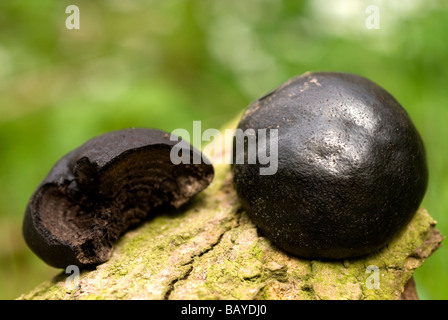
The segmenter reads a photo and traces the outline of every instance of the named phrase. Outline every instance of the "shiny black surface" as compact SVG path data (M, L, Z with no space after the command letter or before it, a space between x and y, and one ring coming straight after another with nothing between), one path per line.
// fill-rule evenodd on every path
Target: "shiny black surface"
M428 174L423 143L408 114L390 94L370 80L351 74L321 72L308 74L292 79L271 93L256 101L247 109L238 126L244 130L249 129L278 128L278 172L274 175L259 175L259 165L233 164L234 181L239 198L244 208L266 237L288 252L307 258L346 258L368 254L386 245L409 221L419 206L426 191Z

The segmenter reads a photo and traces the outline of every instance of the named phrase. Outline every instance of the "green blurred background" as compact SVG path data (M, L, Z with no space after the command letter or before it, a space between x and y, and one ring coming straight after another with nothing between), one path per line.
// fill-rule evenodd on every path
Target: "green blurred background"
M63 155L92 137L111 130L137 126L155 127L168 131L178 128L192 129L192 120L202 120L202 129L218 128L235 117L252 101L294 76L309 71L337 71L357 73L371 79L385 88L401 102L413 119L426 144L430 171L430 183L423 204L437 221L439 230L448 236L448 166L446 158L448 147L448 98L447 93L448 33L448 9L444 1L406 0L343 0L298 1L254 0L158 0L49 1L1 0L0 5L0 299L13 299L61 271L47 266L28 249L22 238L21 225L24 209L31 194L55 162ZM442 246L416 273L417 290L422 299L448 299L448 249ZM80 8L80 30L69 30L65 27L66 7L74 3ZM376 5L380 10L380 30L370 30L365 27L367 5Z

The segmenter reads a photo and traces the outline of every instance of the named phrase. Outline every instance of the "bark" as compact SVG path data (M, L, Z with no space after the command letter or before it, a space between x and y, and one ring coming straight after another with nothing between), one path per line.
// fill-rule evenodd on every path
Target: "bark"
M305 260L287 254L277 248L269 240L258 233L257 229L239 205L232 183L229 165L215 165L215 177L213 183L204 191L180 210L160 213L139 227L124 234L117 243L110 260L92 270L82 270L78 281L62 271L58 276L43 283L28 293L21 295L18 299L386 299L417 299L411 280L413 273L441 244L443 237L436 228L436 223L423 207L418 210L410 223L387 247L376 253L357 259L338 261Z

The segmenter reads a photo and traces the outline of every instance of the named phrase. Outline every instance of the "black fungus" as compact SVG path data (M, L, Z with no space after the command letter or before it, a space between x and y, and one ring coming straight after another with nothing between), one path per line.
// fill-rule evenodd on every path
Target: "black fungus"
M278 171L271 175L261 175L259 169L263 164L233 164L234 184L243 207L263 234L284 250L292 254L308 258L342 259L369 254L385 246L404 228L418 208L427 188L428 174L424 146L421 138L407 113L394 97L378 85L363 77L351 74L319 72L305 74L290 80L269 94L252 103L243 115L238 127L243 130L254 129L278 129Z
M62 268L73 265L80 267L90 267L103 263L109 259L115 242L125 231L145 220L154 208L164 206L179 207L210 184L214 173L212 165L202 162L198 164L190 163L173 164L170 157L171 149L177 144L186 152L190 151L190 160L196 152L203 158L200 152L182 140L170 139L170 134L156 129L135 128L110 132L92 139L66 155L56 163L48 175L33 194L28 204L23 224L23 235L30 248L42 259L51 266Z

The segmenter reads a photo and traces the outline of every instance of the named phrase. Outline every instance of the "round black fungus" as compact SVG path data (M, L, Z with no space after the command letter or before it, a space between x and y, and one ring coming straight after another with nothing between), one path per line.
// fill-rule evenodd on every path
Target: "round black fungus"
M424 146L421 138L405 110L389 93L368 79L352 74L319 72L306 74L292 79L248 107L239 124L241 130L254 129L278 129L278 171L272 175L260 175L261 164L233 164L234 184L243 207L264 235L289 253L308 258L339 259L359 256L371 253L385 246L410 220L418 208L426 191L428 174Z
M142 222L153 208L167 205L178 208L211 183L214 173L212 165L203 162L175 165L171 162L170 153L175 144L190 152L190 160L195 153L203 154L182 140L171 141L168 133L153 129L136 128L110 132L92 139L59 160L32 196L27 207L23 224L23 235L30 248L49 265L63 269L69 265L81 267L95 266L108 260L117 239L129 228Z

